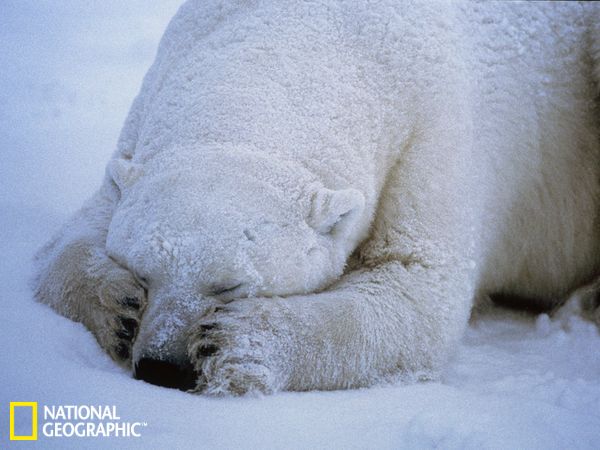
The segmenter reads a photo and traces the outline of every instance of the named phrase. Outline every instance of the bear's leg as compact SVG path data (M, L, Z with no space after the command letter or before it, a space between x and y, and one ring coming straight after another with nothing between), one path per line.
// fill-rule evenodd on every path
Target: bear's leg
M142 312L145 305L145 291L130 272L119 265L107 256L104 246L117 192L107 179L102 187L84 206L36 256L36 273L33 282L35 296L38 301L47 304L66 317L84 324L94 335L99 343L116 361L125 365L129 363L132 343L135 337Z
M333 290L313 295L274 299L244 299L219 307L196 324L187 350L200 376L198 391L214 395L229 394L244 394L252 391L270 393L279 390L326 390L365 386L398 376L434 378L463 332L468 316L471 290L451 285L444 277L461 277L453 269L432 273L435 269L416 266L408 267L401 262L395 261L351 273ZM467 283L464 278L453 280L457 283Z
M469 214L463 205L470 204L463 196L469 189L464 190L463 162L451 160L459 153L455 146L444 161L426 161L427 155L420 159L418 147L395 166L381 195L380 208L373 227L372 237L360 250L363 266L347 274L326 292L283 298L241 299L219 307L199 321L192 332L187 352L200 375L197 391L215 395L290 390L332 389L364 386L400 375L434 377L450 354L466 326L474 293L474 265L471 258Z

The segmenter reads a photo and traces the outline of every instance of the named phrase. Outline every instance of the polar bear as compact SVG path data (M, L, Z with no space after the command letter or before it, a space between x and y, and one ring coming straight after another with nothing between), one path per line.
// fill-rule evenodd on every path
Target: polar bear
M596 3L450 3L382 1L367 5L360 2L230 2L189 0L169 24L155 60L132 107L101 188L37 256L36 298L89 328L106 351L139 378L155 384L214 395L297 390L353 388L400 377L415 379L436 377L463 333L476 299L490 297L521 307L554 308L575 288L592 282L600 273L600 127L598 98L600 75L600 9Z

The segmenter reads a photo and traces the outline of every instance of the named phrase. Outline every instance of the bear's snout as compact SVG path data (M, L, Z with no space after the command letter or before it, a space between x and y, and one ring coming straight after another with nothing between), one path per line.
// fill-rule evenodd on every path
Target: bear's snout
M177 363L169 361L145 357L140 359L135 365L134 370L134 378L156 385L166 387L179 389L185 391L192 389L196 386L197 375L191 363L187 362Z

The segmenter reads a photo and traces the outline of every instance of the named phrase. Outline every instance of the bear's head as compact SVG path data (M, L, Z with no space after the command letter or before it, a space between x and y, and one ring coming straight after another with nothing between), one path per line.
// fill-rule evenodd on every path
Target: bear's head
M342 273L348 257L360 239L359 223L364 207L364 197L359 191L351 188L336 190L326 188L304 169L285 162L242 152L227 153L215 151L199 155L137 164L125 159L115 159L109 164L108 172L119 192L119 199L109 227L106 245L108 254L117 262L131 271L148 290L148 303L133 350L133 361L148 357L180 363L186 356L186 330L213 305L247 297L287 296L315 292L334 282Z

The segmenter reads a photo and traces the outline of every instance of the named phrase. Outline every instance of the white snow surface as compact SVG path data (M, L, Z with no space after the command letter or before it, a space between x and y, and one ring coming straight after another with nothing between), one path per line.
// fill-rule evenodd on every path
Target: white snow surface
M174 0L148 1L4 0L0 6L0 157L0 253L0 342L4 351L0 355L0 447L29 446L33 443L7 441L9 401L36 401L43 405L115 405L122 420L148 422L140 438L41 439L37 446L45 448L415 448L598 448L600 444L600 336L595 326L574 316L559 319L537 318L494 310L472 324L439 382L390 385L352 391L296 393L282 393L267 397L215 399L192 395L136 381L102 352L87 329L34 302L27 284L33 253L101 183L105 161L109 158L129 106L154 55L158 40L180 1ZM17 420L16 431L27 429L25 422Z

